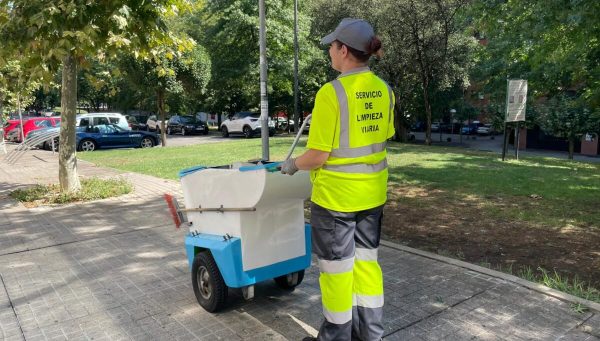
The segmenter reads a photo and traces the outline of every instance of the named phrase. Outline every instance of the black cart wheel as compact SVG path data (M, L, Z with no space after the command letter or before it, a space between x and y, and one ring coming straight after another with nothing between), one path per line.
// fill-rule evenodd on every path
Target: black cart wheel
M303 281L305 270L300 271L281 276L277 277L274 279L278 286L279 286L283 289L289 290L293 289Z
M199 304L207 311L212 313L222 309L227 299L228 289L210 252L205 251L200 253L195 256L192 266L192 282L194 293Z

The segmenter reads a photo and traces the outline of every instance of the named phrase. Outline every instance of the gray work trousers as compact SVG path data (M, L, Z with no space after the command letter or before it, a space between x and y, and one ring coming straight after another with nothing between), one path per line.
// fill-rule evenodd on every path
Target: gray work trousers
M336 269L336 261L349 263L351 270L352 263L357 261L366 254L367 260L379 271L378 278L372 280L380 284L381 296L377 297L371 296L357 299L355 292L349 294L353 296L351 320L330 318L324 306L325 321L319 329L318 340L325 341L346 341L353 340L372 341L381 339L384 331L382 323L383 309L383 281L377 259L377 250L379 246L381 231L381 222L383 214L383 206L356 212L341 212L333 211L312 203L311 208L312 250L317 256L321 273L320 282L324 301L331 298L323 295L347 295L348 291L342 290L331 293L330 289L327 293L323 291L323 274L328 272L327 268ZM359 285L358 280L365 281L364 277L357 276L356 270L354 270L353 286ZM335 298L343 300L349 297Z

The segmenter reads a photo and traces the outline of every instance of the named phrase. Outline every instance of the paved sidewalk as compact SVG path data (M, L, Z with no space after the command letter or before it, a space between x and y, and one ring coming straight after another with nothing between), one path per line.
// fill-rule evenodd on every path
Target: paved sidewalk
M293 292L281 291L271 280L257 285L254 301L244 301L239 290L231 290L227 310L217 314L206 313L195 301L183 244L184 230L175 230L161 197L166 192L181 196L178 182L137 174L105 169L80 161L79 170L82 176L123 176L134 184L135 192L126 196L89 203L28 209L8 198L7 194L16 187L39 183L57 182L57 156L45 151L32 151L12 166L0 159L0 340L104 340L123 339L148 340L298 340L315 332L322 320L316 266L309 268L303 283ZM582 302L592 308L580 313L575 310L574 298L519 279L465 263L386 242L379 251L385 279L385 316L386 340L600 340L600 305L590 302Z

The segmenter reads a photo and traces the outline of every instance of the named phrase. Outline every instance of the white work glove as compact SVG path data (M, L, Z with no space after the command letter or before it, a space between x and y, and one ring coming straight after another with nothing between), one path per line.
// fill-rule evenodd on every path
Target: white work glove
M295 158L290 158L286 160L281 164L281 173L291 175L295 174L298 170L299 170L295 164Z

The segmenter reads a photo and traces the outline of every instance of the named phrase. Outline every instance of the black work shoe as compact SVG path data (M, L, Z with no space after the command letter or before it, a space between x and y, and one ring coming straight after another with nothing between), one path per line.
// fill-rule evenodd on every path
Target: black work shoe
M317 338L313 337L312 337L308 336L310 337L305 337L301 340L304 341L317 341Z

